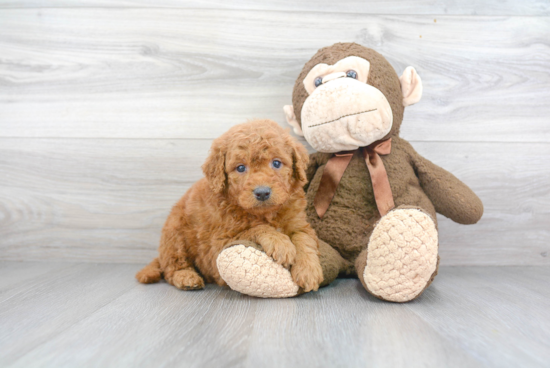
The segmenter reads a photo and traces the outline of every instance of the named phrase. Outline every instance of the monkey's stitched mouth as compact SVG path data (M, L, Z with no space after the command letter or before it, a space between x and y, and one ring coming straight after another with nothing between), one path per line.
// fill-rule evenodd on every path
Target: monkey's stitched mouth
M338 118L325 122L309 126L310 128L319 126L331 123L339 120L346 117L358 115L365 113L376 111L378 109L370 109L372 110L367 110L356 113L354 113L342 116Z

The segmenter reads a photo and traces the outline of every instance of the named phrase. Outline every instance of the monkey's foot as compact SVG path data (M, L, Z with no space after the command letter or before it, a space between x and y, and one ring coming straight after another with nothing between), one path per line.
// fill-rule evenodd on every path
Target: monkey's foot
M406 302L418 297L431 282L437 273L438 259L438 234L434 222L429 215L418 209L407 208L402 210L398 208L390 212L382 218L376 226L369 240L366 266L363 273L364 285L370 293L381 299L396 302Z
M283 298L297 296L299 289L298 285L294 282L290 273L287 269L276 263L273 259L263 252L252 247L247 247L241 244L238 244L225 249L219 255L217 259L217 266L220 275L230 288L241 293L256 297L269 298Z

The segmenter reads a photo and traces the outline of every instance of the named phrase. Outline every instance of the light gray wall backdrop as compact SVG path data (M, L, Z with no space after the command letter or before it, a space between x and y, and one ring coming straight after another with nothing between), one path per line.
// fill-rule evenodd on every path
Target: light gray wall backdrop
M321 47L337 42L357 42L375 49L387 57L399 74L410 64L416 68L424 83L424 99L406 110L402 133L423 156L446 168L472 187L485 203L485 215L477 226L460 226L440 217L440 251L443 265L550 265L550 1L376 1L245 1L107 0L65 1L14 0L0 2L0 260L63 260L101 262L146 262L156 254L160 230L172 204L202 175L200 169L213 139L229 127L255 117L266 117L286 126L282 106L290 103L293 83L304 63Z

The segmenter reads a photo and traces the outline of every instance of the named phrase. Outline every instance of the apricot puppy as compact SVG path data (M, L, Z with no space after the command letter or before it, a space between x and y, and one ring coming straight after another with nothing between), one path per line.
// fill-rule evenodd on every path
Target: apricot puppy
M275 122L268 120L255 120L233 127L214 141L208 158L202 167L205 177L193 185L173 208L162 230L158 257L136 274L136 278L142 283L156 283L162 278L179 289L188 290L202 289L206 282L227 285L219 273L216 260L221 251L236 244L245 244L264 252L278 264L290 270L292 279L302 291L317 290L323 278L319 257L319 246L316 234L306 220L305 208L306 202L303 187L306 182L305 170L308 162L308 154L304 147Z

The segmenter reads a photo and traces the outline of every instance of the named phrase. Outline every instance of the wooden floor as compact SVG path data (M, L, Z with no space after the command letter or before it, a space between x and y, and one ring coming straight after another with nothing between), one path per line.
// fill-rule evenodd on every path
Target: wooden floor
M204 291L188 292L180 291L164 283L153 285L139 285L132 277L141 265L119 264L2 262L0 284L0 367L230 367L234 366L257 367L478 367L548 367L550 358L550 266L501 267L442 267L436 281L419 299L407 304L394 304L380 301L368 295L356 279L339 280L321 291L292 299L264 300L245 296L210 284Z

